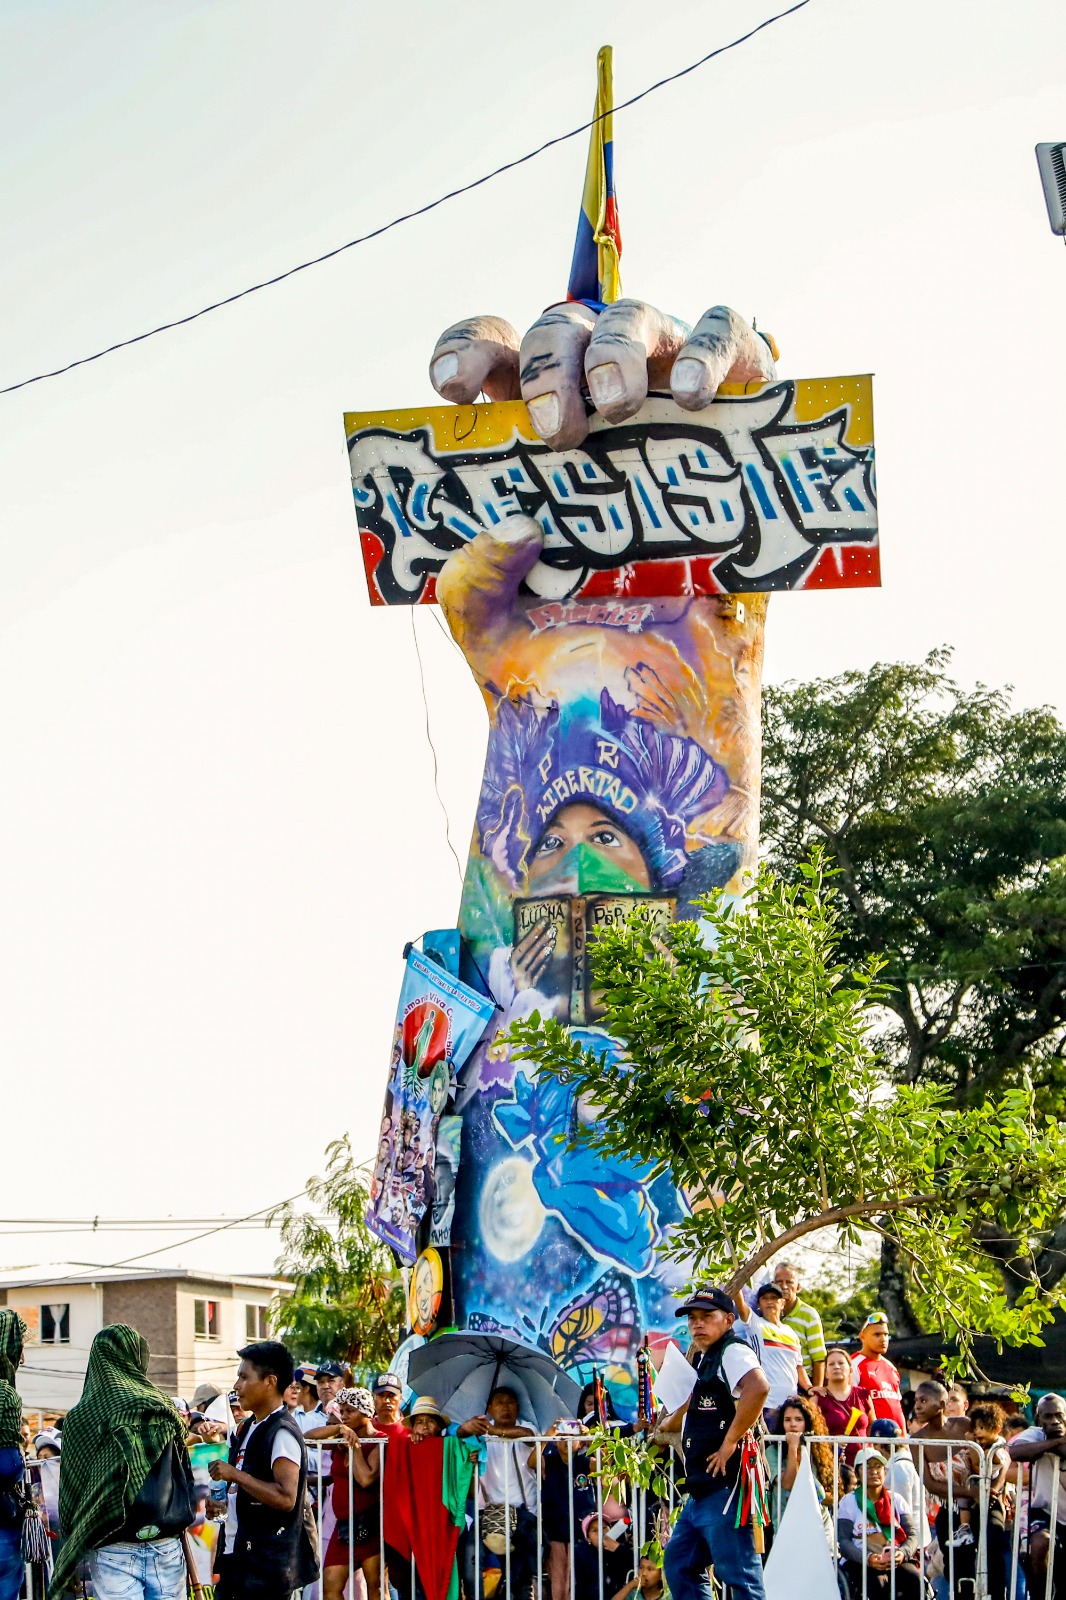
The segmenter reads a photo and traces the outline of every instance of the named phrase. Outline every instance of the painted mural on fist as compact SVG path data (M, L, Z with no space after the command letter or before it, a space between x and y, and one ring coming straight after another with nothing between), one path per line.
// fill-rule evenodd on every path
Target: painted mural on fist
M491 726L458 927L487 980L500 1014L461 1077L456 1107L463 1120L464 1150L458 1174L453 1242L462 1241L462 1269L453 1282L457 1321L473 1327L515 1327L584 1377L595 1364L608 1373L623 1404L640 1336L670 1331L678 1269L666 1266L656 1249L685 1206L670 1180L642 1164L604 1158L569 1142L580 1121L596 1114L558 1080L539 1080L512 1056L504 1037L512 1019L535 1011L570 1021L585 1045L613 1056L619 1047L599 1026L589 980L589 950L598 929L644 904L657 918L693 917L696 899L713 887L740 887L742 869L753 857L757 831L759 698L764 598L668 597L645 601L619 625L613 613L548 616L522 583L543 549L543 531L532 519L518 518L479 536L449 560L438 578L439 603L484 693Z

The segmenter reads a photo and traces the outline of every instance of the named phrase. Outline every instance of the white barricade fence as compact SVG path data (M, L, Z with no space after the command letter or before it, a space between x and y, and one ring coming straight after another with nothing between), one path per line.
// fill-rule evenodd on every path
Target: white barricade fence
M1045 1571L1035 1567L1028 1534L1033 1487L1026 1463L1011 1463L1003 1481L1004 1446L983 1449L971 1440L882 1439L807 1435L802 1448L814 1473L819 1511L836 1584L829 1600L1053 1600L1056 1559L1066 1576L1066 1505L1058 1538L1059 1473L1050 1474L1050 1504L1037 1512L1053 1531ZM502 1487L503 1501L487 1502L482 1472L475 1461L457 1552L461 1600L614 1600L637 1575L642 1551L662 1563L662 1544L684 1501L682 1460L669 1442L627 1445L628 1461L643 1460L655 1469L632 1477L616 1464L612 1441L542 1435L508 1440L491 1482ZM332 1519L329 1507L332 1452L343 1455L347 1477L347 1528L335 1548L346 1552L344 1594L352 1600L361 1590L353 1534L366 1531L368 1512L353 1509L353 1453L346 1444L309 1442L309 1478L320 1549L319 1600L326 1596L322 1580ZM762 1436L768 1480L770 1523L764 1534L768 1600L779 1594L802 1600L822 1600L821 1588L804 1589L801 1574L790 1570L786 1587L774 1573L772 1555L790 1500L788 1439L783 1435ZM840 1546L841 1508L854 1483L856 1453L873 1447L885 1461L889 1521L885 1537L870 1528L881 1523L873 1511L861 1516L861 1542L849 1553ZM427 1600L414 1556L399 1569L385 1542L385 1505L378 1478L371 1503L381 1557L375 1585L367 1585L368 1600ZM552 1496L551 1528L545 1522L544 1451L554 1450L553 1473L565 1473L563 1539L549 1537L559 1531L559 1494ZM887 1540L911 1543L903 1564L870 1562ZM387 1479L388 1441L374 1437L366 1442L379 1451ZM811 1445L826 1447L819 1461L808 1451ZM715 1584L713 1594L727 1600L730 1591ZM902 1502L908 1528L897 1516Z

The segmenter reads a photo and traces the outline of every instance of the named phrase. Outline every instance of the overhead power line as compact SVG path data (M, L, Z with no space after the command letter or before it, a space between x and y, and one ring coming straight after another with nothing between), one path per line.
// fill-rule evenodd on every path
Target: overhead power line
M237 1219L222 1217L179 1218L171 1217L161 1219L141 1218L134 1219L93 1217L69 1218L43 1217L0 1218L0 1227L15 1224L29 1226L39 1225L59 1229L100 1231L173 1230L180 1231L190 1226L237 1226L253 1228L275 1227L265 1217L242 1222ZM316 1218L319 1222L329 1220L324 1218Z
M90 355L70 361L61 366L1 388L0 395L12 393L31 385L54 378L163 333L184 326L247 297L330 260L343 253L375 239L534 160L546 152L586 132L609 113L603 113L476 178L353 239L186 315L114 343ZM766 29L804 8L812 0L798 0L792 6L769 17L739 37L714 49L685 67L659 80L613 108L615 116L662 88L685 77L714 59L738 47Z
M262 1217L276 1210L281 1206L290 1204L302 1198L306 1193L306 1188L293 1196L262 1208L244 1217L231 1220L174 1243L169 1243L131 1257L108 1264L113 1267L119 1267L134 1264L157 1254L179 1249L258 1217Z
M17 1225L9 1228L0 1228L0 1237L9 1236L55 1238L87 1234L88 1235L153 1233L182 1231L180 1229L152 1228L71 1226L51 1227L38 1227ZM264 1223L254 1223L234 1225L233 1232L271 1232L276 1230ZM178 1248L177 1244L164 1248Z

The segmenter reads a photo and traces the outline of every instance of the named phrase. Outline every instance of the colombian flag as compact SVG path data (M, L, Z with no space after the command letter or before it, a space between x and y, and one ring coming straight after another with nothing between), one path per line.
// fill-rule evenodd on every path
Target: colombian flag
M592 125L581 210L567 296L569 301L582 301L597 310L621 297L620 264L621 240L614 186L613 161L613 97L612 46L605 46L598 52L595 121Z

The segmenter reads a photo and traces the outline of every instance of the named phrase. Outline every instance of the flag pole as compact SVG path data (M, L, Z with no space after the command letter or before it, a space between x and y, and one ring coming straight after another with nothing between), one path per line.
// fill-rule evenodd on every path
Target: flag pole
M568 301L582 302L597 311L621 298L620 259L622 244L614 182L613 145L613 46L605 45L599 50L597 58L597 88L579 220L567 296Z

